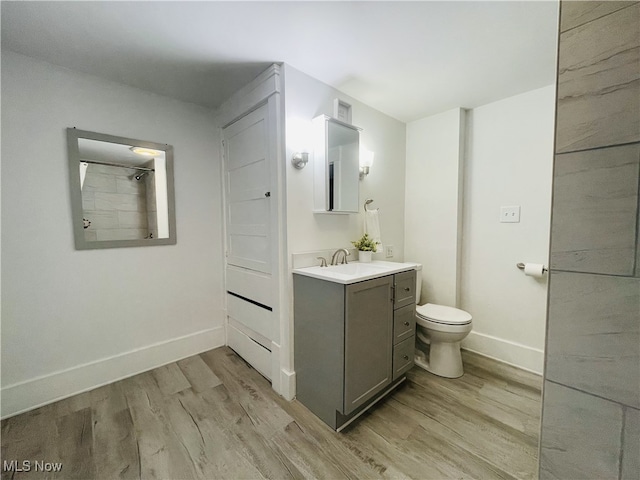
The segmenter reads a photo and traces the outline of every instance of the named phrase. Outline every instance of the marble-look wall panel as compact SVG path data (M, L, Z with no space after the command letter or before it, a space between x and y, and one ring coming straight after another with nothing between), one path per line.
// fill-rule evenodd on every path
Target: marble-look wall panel
M96 230L97 240L101 241L112 240L131 240L144 239L148 234L147 230L138 229L130 228L131 229L123 228L118 229L112 229Z
M144 180L138 181L133 178L129 177L117 176L116 181L117 192L126 194L143 195L145 194L145 189L146 189Z
M95 192L93 191L87 191L83 189L82 192L82 204L83 210L95 210Z
M95 204L97 210L134 211L146 211L146 201L144 196L137 195L95 192Z
M626 1L570 1L563 2L560 27L560 31L563 32L599 18L605 15L609 14L638 2Z
M109 229L118 228L119 224L117 212L113 210L112 211L100 210L85 210L82 216L91 222L89 229L91 231L98 229Z
M90 165L87 171L82 188L83 193L86 192L98 192L113 193L117 191L116 182L116 178L115 176L102 173L93 172L91 168L94 165Z
M640 2L560 34L556 139L556 149L558 153L640 141L640 27Z
M618 479L620 467L620 455L623 417L623 406L545 380L544 391L544 412L542 424L539 476L541 480L554 479Z
M89 164L88 172L93 172L107 175L116 176L124 176L131 175L132 170L128 168L108 165L96 163L91 163L93 164Z
M604 397L640 409L640 279L636 278L561 272L552 271L550 275L546 379Z
M625 410L623 445L624 454L622 460L621 480L636 480L640 479L640 410L629 408Z
M636 222L637 226L636 239L636 251L635 274L636 277L640 277L640 191L639 194L637 212L637 218Z
M640 479L640 424L638 407L640 403L640 253L637 232L640 216L638 201L640 121L640 2L585 2L561 1L556 138L552 237L545 379L541 436L540 479Z
M633 276L637 243L636 234L638 214L638 177L640 173L640 144L629 145L557 155L554 168L554 197L551 240L551 267L555 269L585 272Z
M89 241L101 240L136 239L142 239L149 236L146 187L146 181L136 181L133 176L134 170L127 168L95 164L89 164L82 191L83 207L83 217L91 222L89 227L84 230L85 239Z
M148 223L148 216L146 212L128 212L118 211L117 214L118 223L121 228L130 228L147 229Z

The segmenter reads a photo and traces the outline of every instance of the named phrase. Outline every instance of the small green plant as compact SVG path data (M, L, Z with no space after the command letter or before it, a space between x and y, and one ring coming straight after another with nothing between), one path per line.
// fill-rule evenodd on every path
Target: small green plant
M360 251L367 251L376 252L376 244L373 239L370 238L366 232L359 240L350 242Z

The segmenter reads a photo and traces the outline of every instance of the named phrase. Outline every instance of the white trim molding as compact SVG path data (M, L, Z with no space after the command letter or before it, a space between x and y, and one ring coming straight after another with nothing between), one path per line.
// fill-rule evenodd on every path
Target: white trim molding
M279 392L286 400L291 401L295 398L296 392L296 373L282 368L280 371L280 390Z
M544 354L543 350L538 349L496 337L472 331L462 343L462 348L519 368L542 376L544 362Z
M158 367L200 353L225 345L225 332L224 325L147 346L59 371L22 382L3 387L1 391L2 403L1 418L7 418L74 395L95 389L99 387Z
M253 110L265 102L269 97L275 93L280 93L282 89L280 76L281 74L281 67L277 64L273 64L247 85L242 88L229 99L224 102L219 109L216 117L218 125L223 128L236 121L237 119Z

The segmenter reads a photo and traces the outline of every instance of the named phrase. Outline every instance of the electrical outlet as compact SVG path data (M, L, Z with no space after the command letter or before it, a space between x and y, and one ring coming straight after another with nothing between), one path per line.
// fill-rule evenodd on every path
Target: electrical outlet
M500 208L500 223L520 223L520 206L504 206Z
M389 245L385 246L385 256L386 258L390 258L394 256L394 248L392 245Z

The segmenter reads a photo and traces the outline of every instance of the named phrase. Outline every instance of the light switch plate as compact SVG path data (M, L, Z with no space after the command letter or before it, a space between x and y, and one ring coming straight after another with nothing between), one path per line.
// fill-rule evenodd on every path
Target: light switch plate
M389 245L385 246L385 257L388 258L392 258L394 255L394 248L392 245Z
M500 223L520 223L520 212L521 206L502 206L500 209Z

